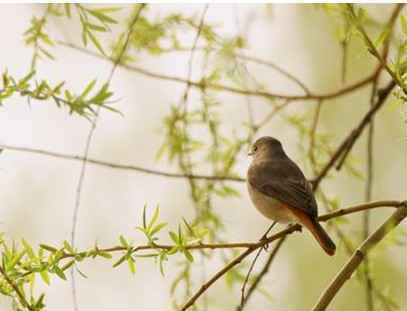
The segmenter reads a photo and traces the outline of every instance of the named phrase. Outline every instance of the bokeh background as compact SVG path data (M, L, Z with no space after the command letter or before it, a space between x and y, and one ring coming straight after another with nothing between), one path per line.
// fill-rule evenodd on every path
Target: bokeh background
M310 89L321 93L341 87L341 49L336 36L336 22L319 7L312 5L212 5L208 9L206 21L217 24L217 32L225 36L235 35L239 31L236 21L237 15L242 28L247 29L248 48L245 52L274 62L302 79ZM70 237L76 190L81 163L26 153L4 150L0 157L0 229L8 238L17 240L24 238L34 245L41 243L57 245ZM120 171L89 165L86 174L78 223L77 244L79 248L91 248L97 240L99 246L115 245L120 234L133 238L137 244L145 241L133 228L140 224L143 206L154 207L160 205L161 217L174 231L182 217L192 217L193 211L186 180L174 179L128 171ZM150 168L175 172L178 168L165 160L155 161L155 155L163 140L162 120L169 112L170 104L179 101L186 85L142 76L119 67L112 80L112 88L118 101L114 105L124 116L103 110L99 119L90 151L90 157L121 163L130 163ZM171 310L170 284L177 272L177 263L180 258L172 258L166 265L167 276L162 277L156 264L151 260L138 260L136 276L132 276L125 265L114 270L109 262L98 259L86 261L80 266L89 278L76 278L80 310ZM255 293L246 310L309 310L324 288L348 258L342 249L335 258L326 257L308 233L295 233L284 246L263 283L273 299ZM0 107L0 143L37 148L72 154L82 155L90 123L84 118L70 115L52 103L32 102L30 107L25 100L16 96ZM407 127L405 109L389 102L376 117L374 199L406 199L406 177ZM40 15L44 8L37 5L9 5L0 6L0 68L18 76L26 75L33 51L24 45L23 35L33 14ZM38 75L51 81L66 80L69 88L80 91L93 77L104 82L111 68L110 63L62 46L52 48L56 61L39 61ZM227 241L256 241L270 224L251 205L244 184L233 184L241 193L240 197L216 201L215 205L227 229L220 235ZM355 93L324 102L319 130L329 132L335 145L357 124L368 107L369 87ZM407 279L405 246L401 245L375 252L374 278L381 289L388 289L403 311L407 308ZM341 170L323 183L328 193L338 198L343 207L364 201L364 182ZM185 77L189 53L176 52L158 56L138 55L137 64L152 71ZM227 131L239 131L247 116L245 97L217 92L223 128ZM304 161L298 132L279 116L256 135L273 135L282 140L290 156L301 165ZM373 58L367 53L361 40L353 40L349 52L348 81L355 81L369 74L375 66ZM73 310L69 282L54 278L50 286L39 284L39 290L46 292L47 310ZM357 280L350 279L335 299L330 310L364 310L364 288ZM234 310L240 298L240 286L230 289L222 279L209 289L209 310ZM270 90L283 93L299 93L300 89L269 68L250 64L247 70ZM55 38L71 42L80 42L78 25L52 18L48 28ZM177 12L188 14L201 12L203 5L151 5L148 14L155 15ZM364 173L366 144L364 135L357 143L352 153L357 167ZM391 4L366 6L372 17L383 22L389 17ZM270 110L265 99L252 98L255 119L259 120ZM359 235L361 228L361 215L354 215L344 227L348 235ZM287 113L301 113L315 106L313 102L297 102L287 109ZM372 214L373 228L381 223L391 211L375 210ZM213 274L224 263L215 255L206 268L207 275ZM240 175L244 177L250 160L242 152L237 167ZM196 276L193 291L200 286L200 263L195 261ZM10 300L2 296L0 310L10 310ZM192 77L200 77L200 65L195 65ZM192 45L193 34L185 36L186 45ZM161 241L169 240L164 233ZM312 172L304 167L309 177ZM193 89L192 98L198 94Z

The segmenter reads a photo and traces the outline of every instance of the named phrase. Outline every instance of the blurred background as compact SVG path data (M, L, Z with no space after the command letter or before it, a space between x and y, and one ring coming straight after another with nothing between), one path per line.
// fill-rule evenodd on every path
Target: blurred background
M245 54L272 61L302 80L315 93L334 91L342 86L341 71L342 50L337 37L338 21L317 5L222 5L210 4L204 22L215 25L216 33L226 38L244 33L246 39ZM86 171L78 217L76 246L80 249L92 248L96 240L99 246L116 246L120 234L132 238L135 243L145 243L143 236L134 229L140 224L144 204L152 211L155 206L160 205L160 219L168 223L168 229L176 230L183 217L192 219L194 214L187 181L129 171L114 170L89 164ZM54 158L35 154L5 150L0 156L0 230L7 238L17 240L24 238L33 245L43 244L58 245L70 238L73 211L81 162ZM177 164L164 158L156 159L157 152L165 140L163 120L170 112L171 105L179 102L185 89L185 84L155 79L118 67L110 84L116 101L113 105L122 115L102 109L91 145L90 157L112 162L133 164L148 168L172 172L180 171ZM79 267L89 278L76 277L79 310L172 310L170 287L179 270L179 262L186 259L177 254L165 264L165 278L160 274L158 265L152 260L138 260L136 274L131 276L126 265L113 269L110 262L99 259L85 261ZM339 253L333 258L325 255L307 232L291 234L261 285L271 297L256 293L248 304L246 310L309 310L349 256L339 244ZM30 106L24 98L15 96L0 107L0 143L37 148L82 156L90 126L89 121L51 103L32 101ZM373 200L406 200L406 178L407 127L404 107L389 100L376 117L375 130ZM25 45L23 35L33 15L42 16L45 6L2 4L0 12L0 68L20 77L29 71L33 50ZM109 62L58 44L51 49L56 61L40 59L37 66L37 77L56 82L66 81L66 86L78 92L95 77L101 86L112 68ZM252 207L244 183L231 183L241 196L214 199L213 208L223 222L223 228L219 235L227 242L256 241L270 224ZM318 131L329 133L329 143L336 147L368 110L370 90L368 86L350 94L323 102ZM401 311L407 308L406 253L402 244L388 248L377 248L372 254L374 279L378 287L398 302ZM299 101L292 104L257 133L256 137L271 135L281 140L291 158L301 165L308 177L314 174L306 162L304 140L286 116L305 116L316 107L314 101ZM353 165L363 177L355 177L345 170L335 171L322 184L326 193L343 207L364 202L364 187L366 139L364 135L356 144L351 155ZM231 136L242 135L247 118L246 97L224 92L212 92L220 104L217 108L222 130ZM142 51L134 56L136 65L154 72L182 77L187 77L189 52L176 52L153 55ZM246 65L251 77L272 92L287 94L302 94L299 87L268 67L250 63ZM375 60L367 53L362 40L352 40L348 50L347 82L356 81L370 74L376 66ZM235 310L240 298L240 285L236 284L230 288L223 278L207 291L208 310ZM73 310L70 283L54 277L50 286L37 282L37 291L46 293L47 310ZM353 277L338 294L329 310L365 310L364 286ZM49 19L47 29L53 38L82 45L77 21L54 17ZM153 18L178 13L199 18L204 5L150 5L145 14ZM357 246L363 220L360 214L354 214L342 228ZM267 98L250 97L254 120L260 121L271 110ZM365 5L369 15L379 23L386 22L394 5ZM215 250L213 256L206 263L204 275L206 280L225 264ZM249 163L246 146L238 156L234 171L244 178ZM193 278L191 294L202 285L202 267L198 259L192 264ZM392 212L388 208L372 211L372 228L376 228ZM201 77L203 60L198 51L191 77L197 80ZM181 36L185 46L192 46L195 32L186 32ZM192 107L199 104L199 90L191 89L189 102ZM119 20L127 18L131 6L125 7L115 15ZM10 299L1 297L0 310L10 310ZM170 242L165 230L159 235L162 242ZM113 33L102 40L104 44L112 41ZM264 253L255 269L260 268L266 257ZM210 175L203 165L198 172ZM383 73L381 85L389 78ZM180 290L180 302L185 301Z

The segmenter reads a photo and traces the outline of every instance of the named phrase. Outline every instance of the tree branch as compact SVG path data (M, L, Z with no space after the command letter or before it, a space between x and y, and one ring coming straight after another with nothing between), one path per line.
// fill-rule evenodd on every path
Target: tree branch
M370 202L372 198L373 174L373 153L374 131L374 118L372 118L368 128L367 138L366 153L366 172L365 195L365 202ZM366 298L367 311L374 311L373 290L373 282L370 271L370 259L366 256L364 265L364 269ZM370 233L370 211L368 210L363 213L363 223L362 240L366 240ZM370 107L374 106L374 102L377 91L378 78L372 83L372 88L370 100Z
M125 170L134 171L142 173L161 176L165 177L176 178L187 178L209 180L228 181L239 182L243 182L246 180L244 178L232 176L215 176L209 175L191 174L191 175L180 173L174 173L163 171L150 169L130 164L122 164L105 161L87 157L87 163L108 168L120 170ZM67 154L36 148L25 147L21 146L17 146L5 144L0 144L0 149L9 150L20 152L32 153L42 155L63 159L78 161L83 161L85 158L79 155Z
M385 59L380 53L371 39L368 35L363 27L360 22L355 12L352 4L346 4L351 17L356 27L363 37L366 44L370 53L378 60L382 68L384 68L392 78L398 85L403 91L407 95L407 90L397 74L390 68ZM394 21L395 21L397 16L403 7L404 6L400 4L397 8L393 16L392 14L392 19L394 15ZM386 54L387 56L387 51Z
M237 265L258 248L284 237L296 231L301 231L301 226L297 224L285 229L267 238L256 243L252 243L246 244L247 250L242 253L221 269L216 274L200 287L200 288L186 303L181 310L186 310L193 305L200 296L213 284L231 269ZM356 206L346 209L341 209L318 217L318 221L325 221L339 216L361 211L364 210L377 208L381 206L387 206L398 207L407 205L407 202L391 201L385 201L381 202L375 202Z
M321 181L327 174L331 168L335 165L337 161L341 158L341 162L337 165L337 169L340 169L346 156L352 148L354 144L360 136L365 128L370 122L372 118L384 104L387 98L396 84L394 80L391 80L387 86L383 89L378 91L378 99L376 103L365 115L359 123L356 128L354 128L342 142L338 147L327 164L326 164L317 177L314 178L312 182L314 190L316 189Z
M371 83L376 73L376 71L370 75L356 82L332 92L322 93L311 93L304 95L299 95L283 94L261 91L245 90L237 88L216 83L208 83L203 80L199 81L195 81L179 77L154 72L137 66L120 63L119 66L147 77L168 81L187 84L196 88L204 88L228 92L240 95L248 95L270 99L276 98L287 99L292 101L309 100L319 100L336 98L350 93ZM115 61L108 56L104 56L97 53L68 42L58 41L59 44L64 46L81 52L94 57L108 61Z
M271 265L273 261L285 240L286 238L287 237L282 237L277 243L274 247L269 256L265 264L260 272L250 287L247 293L246 297L243 297L241 304L237 309L241 311L247 303L253 293L260 283L261 281L268 272Z
M370 235L354 253L348 261L343 267L320 297L317 303L313 308L313 311L324 311L345 283L352 275L369 252L392 230L405 218L407 217L407 204L405 201L402 206L387 219L374 233Z

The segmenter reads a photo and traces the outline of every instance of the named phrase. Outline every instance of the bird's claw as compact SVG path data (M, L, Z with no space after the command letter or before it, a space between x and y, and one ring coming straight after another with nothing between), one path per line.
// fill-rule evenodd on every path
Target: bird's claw
M260 240L260 242L264 243L262 247L265 251L267 251L269 246L269 242L267 242L267 234L266 234L262 236Z

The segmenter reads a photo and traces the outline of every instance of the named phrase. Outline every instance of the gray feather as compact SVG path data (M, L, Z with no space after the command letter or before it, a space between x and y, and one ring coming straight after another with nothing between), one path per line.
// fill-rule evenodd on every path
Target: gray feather
M264 194L280 201L290 206L291 207L300 209L314 218L316 218L318 213L317 206L311 187L300 169L294 162L284 155L283 157L276 158L272 160L268 160L254 161L248 171L248 181L252 187Z

